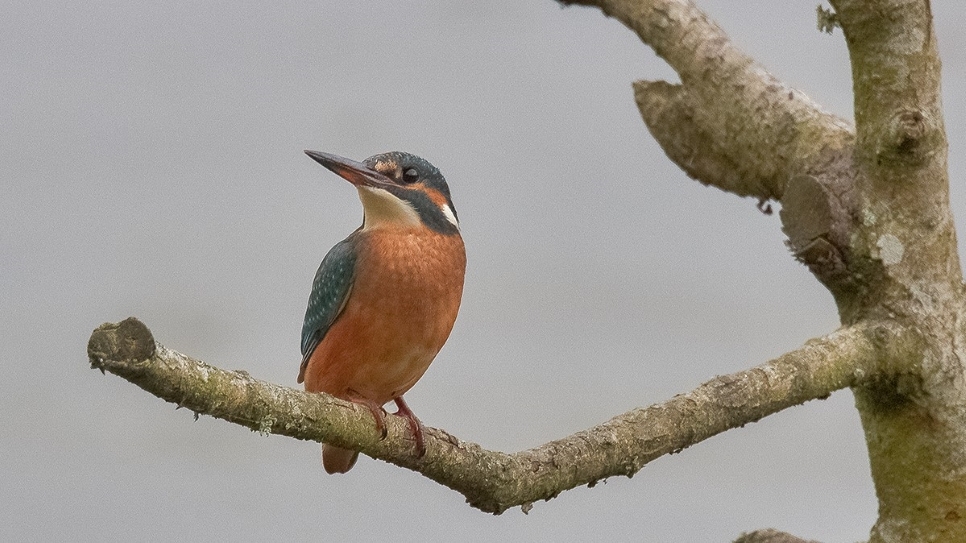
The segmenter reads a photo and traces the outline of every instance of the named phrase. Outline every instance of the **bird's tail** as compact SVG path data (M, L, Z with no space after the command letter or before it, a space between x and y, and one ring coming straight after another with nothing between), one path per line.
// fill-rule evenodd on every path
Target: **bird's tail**
M357 460L359 453L360 452L337 447L327 444L322 444L322 463L325 470L328 474L345 473L351 469Z

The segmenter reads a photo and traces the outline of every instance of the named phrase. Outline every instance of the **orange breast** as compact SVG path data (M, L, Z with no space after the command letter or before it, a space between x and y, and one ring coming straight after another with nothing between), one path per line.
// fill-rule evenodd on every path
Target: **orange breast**
M459 235L442 235L426 230L384 228L361 233L357 251L355 278L346 306L313 353L306 368L305 389L311 392L324 392L347 399L360 395L381 405L404 394L421 377L449 336L458 312L462 292L466 259L463 243Z

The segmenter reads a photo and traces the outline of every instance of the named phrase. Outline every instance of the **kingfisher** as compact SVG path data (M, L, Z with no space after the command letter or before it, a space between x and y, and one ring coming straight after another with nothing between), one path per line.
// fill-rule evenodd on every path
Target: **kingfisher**
M332 154L306 150L308 156L354 185L363 206L363 225L327 252L314 278L301 334L302 360L298 378L308 392L322 392L368 407L383 438L387 435L384 405L394 401L399 416L405 418L414 437L417 457L425 453L422 425L402 397L420 379L450 335L461 304L466 258L457 215L447 183L440 171L426 160L405 152L390 152L372 156L361 163ZM322 467L329 473L345 473L355 464L359 452L322 444Z

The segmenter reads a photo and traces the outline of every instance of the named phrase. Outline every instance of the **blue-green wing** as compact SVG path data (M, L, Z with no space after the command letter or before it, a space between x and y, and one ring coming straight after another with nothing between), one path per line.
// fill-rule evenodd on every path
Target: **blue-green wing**
M303 381L306 366L310 357L344 307L352 287L356 257L352 236L335 245L325 256L316 274L303 323L301 342L302 362L298 379L299 384Z

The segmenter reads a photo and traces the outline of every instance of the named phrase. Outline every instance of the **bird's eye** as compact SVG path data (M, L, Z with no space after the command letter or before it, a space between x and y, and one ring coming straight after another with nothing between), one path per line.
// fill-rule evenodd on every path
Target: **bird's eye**
M408 184L415 183L419 178L419 172L414 168L408 168L403 173L403 181Z

